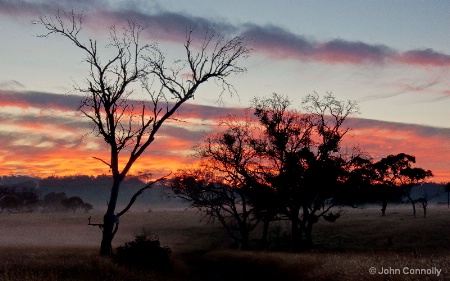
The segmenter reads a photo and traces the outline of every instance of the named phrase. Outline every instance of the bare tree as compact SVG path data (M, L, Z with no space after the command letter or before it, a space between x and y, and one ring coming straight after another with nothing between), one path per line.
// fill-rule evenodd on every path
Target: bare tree
M130 21L122 32L118 32L115 26L110 27L110 42L107 47L114 54L105 60L101 55L96 40L90 39L84 44L79 35L82 30L82 15L72 13L59 12L53 17L41 17L33 23L43 25L48 32L40 37L47 37L54 34L67 39L84 52L89 71L84 86L75 85L75 89L85 94L79 109L92 123L94 132L105 141L109 147L110 155L109 159L95 158L107 165L112 174L113 182L107 210L102 224L95 224L102 228L103 234L100 253L104 255L111 255L111 243L118 228L119 217L129 210L138 195L165 177L152 181L136 193L124 210L116 213L116 206L120 185L135 162L154 141L157 133L165 121L169 119L183 103L193 98L200 85L210 80L214 80L222 85L223 91L235 91L227 79L230 75L245 72L245 68L239 66L239 60L248 56L250 49L241 37L229 38L208 28L198 45L194 30L188 31L184 45L187 57L172 64L166 62L166 57L156 44L141 44L141 37L145 29L136 22ZM131 99L133 83L141 83L148 95L147 99L139 101Z
M196 208L205 213L205 217L210 222L218 221L224 228L227 234L239 245L241 249L248 249L250 240L250 232L255 228L259 221L254 215L254 208L248 201L248 187L244 186L232 179L222 174L218 175L217 171L201 169L195 170L186 170L180 171L179 175L173 180L171 186L174 191L179 197L184 199L189 203L191 207Z

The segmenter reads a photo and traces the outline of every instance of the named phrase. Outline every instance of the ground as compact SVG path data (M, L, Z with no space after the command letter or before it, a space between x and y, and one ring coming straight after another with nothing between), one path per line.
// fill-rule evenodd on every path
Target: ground
M427 216L414 218L410 207L390 208L384 218L378 209L344 209L344 215L334 223L320 221L314 231L315 248L309 252L296 254L283 252L243 251L229 248L232 244L219 225L206 224L201 214L191 210L179 210L144 212L132 212L123 216L114 243L116 247L134 239L135 235L144 232L160 237L161 245L171 247L174 270L169 274L154 272L140 272L116 265L109 260L98 256L101 234L98 228L87 225L88 217L92 215L92 222L101 221L102 213L60 213L0 214L0 280L193 280L450 280L450 210L444 207L430 206ZM282 222L272 227L271 238L283 238L287 224ZM410 269L427 269L433 274L412 274ZM391 270L390 274L378 274L383 270ZM368 273L372 267L376 270L375 274ZM436 270L441 270L437 277Z

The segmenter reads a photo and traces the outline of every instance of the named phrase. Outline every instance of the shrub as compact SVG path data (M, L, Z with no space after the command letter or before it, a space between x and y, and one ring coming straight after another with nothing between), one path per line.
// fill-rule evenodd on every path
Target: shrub
M118 264L140 269L153 269L168 272L172 266L170 258L171 250L167 247L161 247L160 242L158 237L151 238L146 234L137 234L134 241L125 243L125 245L118 247L114 260Z

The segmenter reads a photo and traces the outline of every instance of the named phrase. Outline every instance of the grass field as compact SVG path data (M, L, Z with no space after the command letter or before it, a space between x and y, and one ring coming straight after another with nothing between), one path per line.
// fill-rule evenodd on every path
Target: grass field
M247 280L450 280L450 211L446 208L430 207L426 218L412 216L410 208L389 208L386 217L381 217L379 209L345 209L342 217L334 223L320 221L314 230L315 248L309 252L296 254L291 253L252 251L245 252L229 249L230 241L219 225L208 225L201 221L202 216L193 211L161 211L125 214L122 218L119 230L114 241L114 248L134 239L135 235L144 231L159 236L162 245L170 247L173 251L172 257L174 266L173 272L166 274L156 272L131 270L115 264L109 259L97 256L101 233L98 228L87 225L88 214L78 213L22 214L0 215L0 280ZM284 222L273 227L272 236L282 235L285 228ZM411 274L411 269L431 269L433 274ZM369 274L371 266L379 273L382 269L391 270L389 274ZM92 222L100 221L102 214L92 214ZM440 276L436 276L436 269L441 271Z

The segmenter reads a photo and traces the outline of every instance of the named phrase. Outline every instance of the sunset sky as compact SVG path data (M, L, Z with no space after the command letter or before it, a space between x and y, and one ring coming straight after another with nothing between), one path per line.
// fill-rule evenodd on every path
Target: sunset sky
M300 109L303 97L315 91L321 95L330 90L340 100L357 100L361 113L347 123L353 129L345 145L357 145L377 159L402 152L415 155L418 167L432 170L435 176L432 180L438 182L450 180L450 1L358 1L284 1L236 0L142 1L0 0L0 175L18 174L39 176L81 174L108 174L108 167L92 157L108 158L107 147L90 133L89 123L76 111L81 95L73 91L72 84L82 82L88 72L87 64L83 63L84 54L61 37L39 38L35 35L45 33L42 27L30 23L41 15L53 15L58 8L84 13L83 36L98 39L100 45L107 45L108 27L113 24L121 26L129 19L135 19L147 26L144 37L147 42L157 42L172 58L183 58L183 44L188 28L200 25L213 26L231 36L242 35L252 41L253 51L250 57L241 63L249 70L243 75L231 77L230 81L235 87L237 95L222 95L222 103L217 103L221 89L213 82L199 89L195 99L184 106L177 116L186 122L172 121L168 123L145 155L137 162L133 173L144 172L162 175L193 162L191 148L208 132L221 129L217 125L220 118L228 114L239 114L254 96L268 96L274 92L289 96Z

